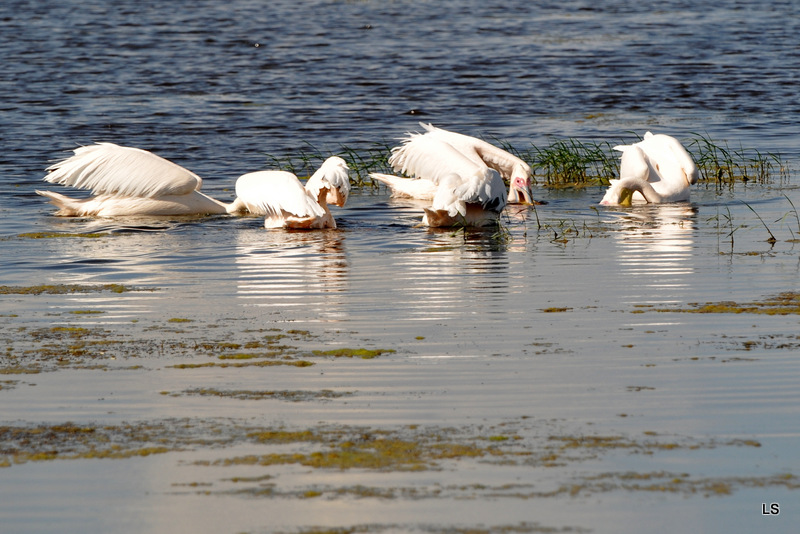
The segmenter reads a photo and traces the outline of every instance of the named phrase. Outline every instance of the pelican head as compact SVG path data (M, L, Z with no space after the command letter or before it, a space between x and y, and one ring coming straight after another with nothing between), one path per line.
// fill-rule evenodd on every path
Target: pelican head
M530 166L521 160L513 166L509 180L509 193L507 199L508 204L534 204L531 188L531 178L532 172Z
M600 205L616 205L626 207L631 207L632 205L633 194L638 191L640 192L642 188L636 188L620 187L610 194L606 194Z
M516 176L510 181L509 192L507 200L509 204L534 204L531 189L530 177Z
M634 177L630 178L624 178L615 180L611 180L611 184L600 203L602 205L613 205L629 207L633 204L634 197L634 193L639 193L647 203L657 203L657 204L679 200L687 200L682 198L671 198L663 195L656 191L652 184L639 177Z
M684 174L688 183L692 186L698 182L700 176L700 172L698 168L694 165L687 170L684 170Z
M350 183L348 173L349 168L344 159L338 156L332 156L326 160L308 181L315 189L317 186L316 182L325 179L328 185L328 191L326 199L326 203L342 207L345 205L348 199L350 190Z

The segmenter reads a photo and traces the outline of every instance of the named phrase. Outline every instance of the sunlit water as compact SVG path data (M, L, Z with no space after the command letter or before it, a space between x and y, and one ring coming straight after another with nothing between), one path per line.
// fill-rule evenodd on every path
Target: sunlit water
M107 140L153 150L203 175L208 193L229 200L236 175L271 165L268 157L390 145L420 120L528 148L558 138L626 140L648 129L686 138L700 131L721 142L781 155L791 165L797 152L798 8L794 3L661 3L658 10L632 2L506 2L501 6L472 2L241 2L139 4L11 2L0 15L4 72L0 81L0 124L5 148L0 161L0 286L124 284L138 291L0 296L4 368L42 363L34 332L51 327L101 328L143 348L135 354L109 351L92 366L49 366L40 374L2 375L0 424L20 427L71 422L102 425L186 419L302 429L351 424L377 431L419 426L495 435L507 424L532 451L555 434L621 436L633 442L654 435L704 446L644 452L613 450L555 467L456 461L438 471L382 472L277 466L228 469L194 466L191 462L232 456L253 446L203 447L140 458L33 461L0 468L0 530L12 532L261 532L371 525L366 531L569 528L600 532L668 532L791 532L799 519L796 490L762 481L797 473L799 316L744 313L687 313L706 303L758 303L800 288L796 174L786 183L725 189L700 184L689 204L611 209L597 206L603 189L535 190L546 206L506 212L502 232L431 231L420 226L420 206L390 199L384 189L357 188L346 208L335 210L339 230L312 232L266 231L258 218L71 220L52 217L52 208L34 193L48 164L80 144ZM309 332L308 350L346 347L397 350L374 359L316 358L313 366L176 369L170 365L216 361L191 347L207 342L239 342L273 330ZM615 489L547 497L542 494L604 474L663 472L730 483L730 495ZM233 476L271 475L278 488L401 487L420 491L398 497L268 497L224 492ZM176 394L198 388L348 393L329 400L232 399ZM34 238L28 233L104 234L98 237ZM782 505L777 517L762 516L762 502ZM185 343L184 351L158 349L168 343ZM732 439L761 445L730 446Z

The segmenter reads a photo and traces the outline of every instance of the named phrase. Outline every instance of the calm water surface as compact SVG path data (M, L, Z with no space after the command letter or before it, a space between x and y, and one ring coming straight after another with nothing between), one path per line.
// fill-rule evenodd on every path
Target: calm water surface
M3 340L0 411L0 519L9 532L306 532L315 527L369 532L540 531L617 532L793 532L798 521L799 315L752 313L800 290L800 270L797 178L720 190L700 183L689 204L611 210L597 206L603 189L536 190L546 206L506 212L502 233L434 231L420 227L420 206L390 199L384 189L357 188L346 208L335 210L340 229L316 232L266 231L258 218L59 219L37 194L45 166L82 144L110 141L154 151L203 175L207 193L229 200L235 178L284 157L390 146L420 120L524 148L558 139L629 141L649 129L687 139L699 132L718 142L779 155L792 168L798 156L799 6L791 2L661 2L656 10L636 2L346 2L206 2L132 3L11 1L0 10L0 131L5 149L0 157L0 286L123 284L137 291L0 296L0 332ZM411 443L439 440L482 447L483 456L455 455L425 469L327 469L293 463L254 465L229 461L249 455L308 454L326 446L309 440L275 444L253 440L264 429L353 434L355 444L399 436ZM270 336L295 360L314 365L222 367L235 353L264 350ZM152 429L148 446L164 446L171 452L113 459L86 453L141 446L124 428ZM117 432L82 447L53 437L52 429L67 422ZM371 360L312 354L340 348L394 349ZM21 459L25 451L56 452L54 460ZM762 503L781 505L778 516L763 516ZM27 442L13 429L37 430Z

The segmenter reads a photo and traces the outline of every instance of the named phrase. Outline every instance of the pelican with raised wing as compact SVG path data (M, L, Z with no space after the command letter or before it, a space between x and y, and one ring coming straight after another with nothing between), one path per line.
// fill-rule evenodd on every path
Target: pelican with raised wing
M202 180L198 175L170 161L145 150L108 143L99 143L77 148L72 156L49 167L45 182L89 190L93 196L83 199L72 198L52 191L36 191L58 207L57 216L91 216L108 217L137 215L162 216L240 213L248 211L249 198L237 197L230 205L201 193ZM351 188L346 171L332 176L327 192L326 202L342 206L347 200ZM263 203L263 199L259 198L251 204Z
M533 203L531 188L531 167L521 159L483 140L435 127L430 124L420 123L427 133L409 133L401 146L393 148L389 163L395 171L410 176L410 178L378 173L369 174L372 178L385 184L391 189L393 196L414 198L424 200L433 200L438 190L439 183L444 177L455 173L463 177L472 175L479 170L489 168L497 172L501 178L509 182L507 203Z
M405 178L371 174L373 178L389 183L395 178L401 194L415 198L432 201L430 207L424 208L423 224L434 227L461 226L487 226L496 223L507 202L505 186L499 172L484 165L477 164L450 144L440 139L421 136L417 136L410 139L404 146L407 159L403 171L412 174L421 174L429 178Z
M614 146L614 149L622 152L620 166L620 179L613 180L599 204L629 206L633 203L666 203L688 201L690 197L690 187L699 180L699 171L691 156L678 140L668 135L646 132L642 141L629 145Z

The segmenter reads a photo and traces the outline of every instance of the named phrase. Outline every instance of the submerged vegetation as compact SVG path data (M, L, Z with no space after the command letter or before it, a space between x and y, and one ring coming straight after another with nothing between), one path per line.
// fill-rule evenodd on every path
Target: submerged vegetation
M702 313L700 314L713 313L754 314L765 315L800 315L800 293L794 292L784 292L760 301L741 303L730 301L695 303L689 303L687 308L654 308L654 311L665 312Z
M95 233L75 233L53 232L34 232L30 233L23 233L18 235L19 238L34 239L70 238L78 238L91 239L104 237L113 235L107 232Z
M266 400L275 399L293 402L297 402L313 400L328 400L348 396L352 396L354 392L338 392L331 390L310 391L286 390L279 391L271 390L221 390L213 388L196 388L177 393L173 393L164 391L161 395L178 396L196 396L205 397L228 398L240 400Z
M127 370L140 367L141 363L152 357L173 359L164 368L180 370L262 368L281 366L299 368L311 367L323 357L370 360L395 353L395 349L358 347L321 350L319 339L308 330L271 328L232 333L215 331L221 325L210 325L185 318L170 318L150 324L135 321L124 334L114 327L80 326L81 322L103 314L101 310L76 309L50 315L65 320L64 324L49 326L21 326L15 329L9 328L4 352L0 357L0 375L34 374L62 369ZM118 289L114 286L108 289L103 286L36 286L32 288L6 288L10 294L72 293ZM180 336L176 336L175 323L181 325ZM14 321L18 316L6 316L7 320ZM136 362L132 367L126 360ZM285 398L278 393L274 398ZM210 337L213 331L218 337Z
M797 476L790 472L753 476L710 477L684 472L653 470L574 473L574 465L617 453L650 456L664 453L689 455L722 447L761 447L758 441L737 439L707 440L647 432L637 435L600 435L566 431L562 423L524 418L504 421L496 425L439 426L414 424L386 427L319 424L308 427L262 426L226 419L181 419L116 424L72 423L0 426L0 467L8 468L25 463L98 459L115 460L186 451L193 455L184 465L195 466L196 481L172 483L174 490L205 495L232 495L252 498L327 499L467 499L506 498L521 499L578 498L600 493L635 492L708 496L726 496L745 488L800 489ZM246 400L272 395L268 392L211 390L188 390L181 394L220 396ZM494 466L513 467L514 482L506 482L503 476L490 483L481 478L481 469ZM573 469L571 476L561 477L520 478L522 472L554 473L560 469ZM448 484L447 471L476 472L475 479ZM306 400L307 392L283 392L298 400ZM425 477L408 478L408 472L426 472ZM338 472L337 478L326 477L325 473ZM380 480L368 474L381 473Z
M115 293L121 293L138 290L119 284L86 285L74 284L43 284L32 286L12 286L0 285L0 295L12 295L10 294L23 295L56 294L83 293L102 292L108 291Z
M335 349L324 351L314 349L313 354L317 356L328 356L354 358L353 357L364 359L371 359L386 353L392 353L397 352L393 349L377 349L373 350L367 349L362 349L343 348L339 349Z
M574 138L560 139L551 139L547 145L531 145L527 147L515 147L500 139L485 139L528 162L533 171L533 181L539 185L553 187L607 185L610 180L618 177L619 167L619 152L614 150L615 145L639 142L640 136L612 141L579 140ZM789 171L787 163L782 160L779 154L741 147L732 149L726 141L720 142L712 141L706 134L694 133L690 138L680 140L692 155L701 173L701 180L719 187L748 182L767 183L787 180ZM299 176L310 175L329 156L338 155L344 158L350 167L352 178L357 185L374 185L369 177L370 172L392 172L388 162L392 147L398 145L399 141L377 143L366 147L353 147L341 146L338 151L322 151L309 144L287 157L268 155L269 164L293 172Z

